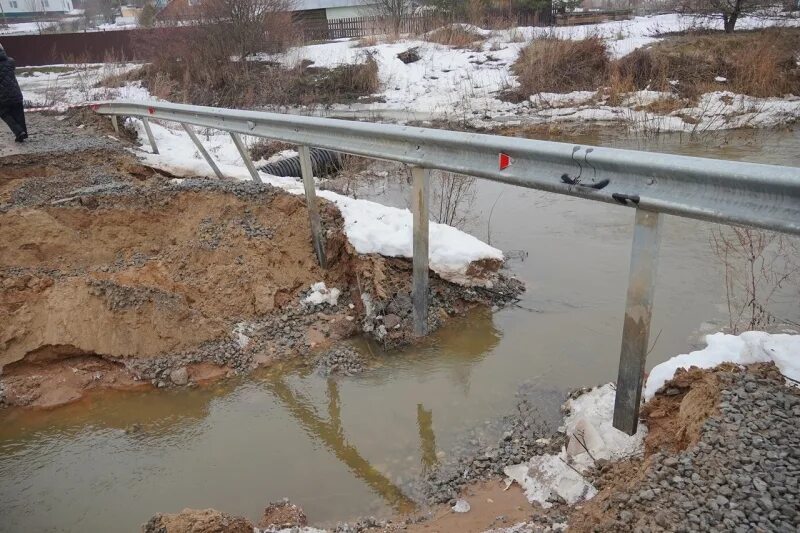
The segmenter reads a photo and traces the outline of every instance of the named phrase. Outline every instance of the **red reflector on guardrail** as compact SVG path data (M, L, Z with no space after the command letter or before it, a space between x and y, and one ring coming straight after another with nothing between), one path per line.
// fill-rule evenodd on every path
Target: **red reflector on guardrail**
M499 166L500 170L504 170L510 166L512 162L512 161L511 157L507 154L503 153L499 153Z

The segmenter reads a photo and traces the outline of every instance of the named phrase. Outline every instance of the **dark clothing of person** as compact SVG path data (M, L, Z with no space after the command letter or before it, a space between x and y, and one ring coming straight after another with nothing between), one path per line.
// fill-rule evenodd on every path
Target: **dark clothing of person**
M23 104L21 102L16 104L0 106L0 117L8 126L17 138L27 133Z
M15 63L13 59L8 57L5 51L0 48L0 117L10 128L18 140L27 135L23 106L23 97L15 75Z

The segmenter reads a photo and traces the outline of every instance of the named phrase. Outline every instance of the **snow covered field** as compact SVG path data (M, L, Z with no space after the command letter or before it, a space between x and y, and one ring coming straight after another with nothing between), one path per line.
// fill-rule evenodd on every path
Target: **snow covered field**
M398 118L451 120L483 127L518 123L545 124L563 122L619 122L647 132L683 131L690 132L748 127L768 127L795 121L800 117L800 95L788 95L783 98L753 98L730 93L723 77L708 81L718 85L719 89L702 97L696 106L663 115L641 110L641 106L670 95L651 91L632 92L621 105L610 105L601 93L593 91L564 94L537 94L518 104L501 100L501 93L518 85L510 67L530 40L550 35L574 40L596 35L604 38L613 57L620 57L660 39L659 34L697 28L721 28L721 20L667 14L584 26L548 28L523 27L494 31L469 28L485 37L485 41L471 49L458 49L417 39L409 39L361 47L357 41L347 39L321 44L298 47L277 55L263 55L256 59L276 61L290 67L309 60L317 67L332 67L360 62L369 54L378 62L381 88L367 103L342 104L323 109L295 108L287 111L299 113L375 113ZM26 98L33 106L56 106L75 105L98 99L148 99L151 95L137 83L111 89L93 87L105 68L72 73L40 73L19 79ZM800 26L800 18L772 19L745 17L739 21L738 29L742 30L776 25ZM415 47L421 59L405 65L396 55ZM132 65L121 65L118 70L131 69Z
M17 68L17 77L27 107L60 110L94 101L107 100L152 100L150 93L137 82L130 82L118 87L97 87L101 81L110 77L122 75L138 67L136 64L63 64L38 67Z

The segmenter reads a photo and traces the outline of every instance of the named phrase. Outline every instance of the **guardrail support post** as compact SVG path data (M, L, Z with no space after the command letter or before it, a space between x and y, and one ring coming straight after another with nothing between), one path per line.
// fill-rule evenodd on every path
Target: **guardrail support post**
M319 263L322 268L327 268L326 259L320 217L318 207L318 202L316 196L313 170L309 147L304 145L298 146L299 158L309 217L313 246Z
M117 115L111 115L111 117L112 125L114 129L117 136L121 135L120 134L120 132Z
M224 177L220 170L210 155L205 149L190 125L185 123L180 123L189 136L203 157L212 169L217 177L221 179Z
M419 167L412 167L413 185L412 199L413 219L413 284L412 295L414 326L414 333L419 336L427 335L428 329L429 257L429 204L430 170Z
M637 430L645 365L649 344L649 336L658 260L658 253L661 229L661 217L659 213L647 211L637 208L636 212L627 297L613 420L614 427L630 435L635 434Z
M230 132L231 137L241 157L253 180L258 183L263 183L257 171L252 162L245 146L239 134L234 132Z
M153 154L160 154L157 146L150 126L149 121L146 117L142 117L141 119L143 123L148 139L148 141L151 147Z

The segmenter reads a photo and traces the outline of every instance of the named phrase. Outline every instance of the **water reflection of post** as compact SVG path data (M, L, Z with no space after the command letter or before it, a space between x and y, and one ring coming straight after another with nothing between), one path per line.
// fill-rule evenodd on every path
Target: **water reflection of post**
M358 450L346 441L341 427L338 389L334 380L329 380L328 384L330 421L325 421L318 416L308 400L288 387L278 376L266 384L280 400L306 431L319 440L360 479L366 483L392 507L399 512L407 512L413 510L415 504L401 490L359 454Z
M438 462L436 451L435 435L432 423L432 410L425 410L423 404L417 404L417 421L420 439L420 448L422 467L424 472L431 470Z

